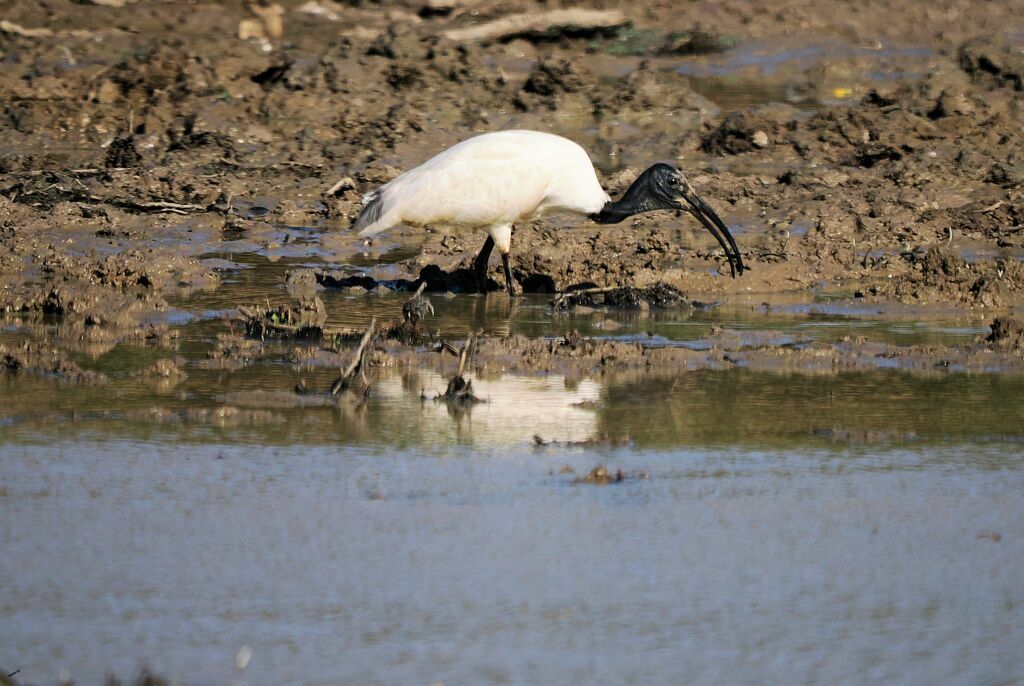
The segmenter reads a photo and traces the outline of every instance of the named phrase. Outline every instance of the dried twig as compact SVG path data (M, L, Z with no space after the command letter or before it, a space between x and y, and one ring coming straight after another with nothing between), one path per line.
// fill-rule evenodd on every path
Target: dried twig
M364 356L364 352L372 338L376 324L376 318L373 318L364 334L353 358L347 369L345 369L340 377L333 382L330 391L330 395L336 395L341 391L349 387L351 379L356 372L361 370L363 366ZM365 384L365 374L362 377Z
M620 10L592 10L575 8L520 14L504 17L481 25L445 31L444 36L457 42L472 41L484 42L509 40L518 37L549 37L564 33L590 33L608 30L626 25L630 19Z
M464 373L466 364L469 358L471 349L475 343L476 337L476 332L472 332L466 341L461 352L457 376L462 377Z

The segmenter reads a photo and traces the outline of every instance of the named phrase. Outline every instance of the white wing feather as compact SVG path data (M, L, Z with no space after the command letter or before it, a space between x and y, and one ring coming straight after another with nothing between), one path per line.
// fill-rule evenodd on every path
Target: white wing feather
M564 209L588 214L598 212L609 199L599 184L591 162L585 151L574 142L556 135L529 131L503 131L474 137L453 147L364 196L362 210L354 225L361 236L372 235L398 224L448 224L479 228L507 224L553 209Z

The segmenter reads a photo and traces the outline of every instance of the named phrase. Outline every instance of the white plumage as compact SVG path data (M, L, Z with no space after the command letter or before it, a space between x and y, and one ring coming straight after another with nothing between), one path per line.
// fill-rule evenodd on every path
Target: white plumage
M511 225L516 221L534 218L549 210L559 209L588 214L597 213L610 199L600 185L590 159L585 150L573 141L553 134L532 131L512 130L483 134L461 142L363 197L363 210L355 224L360 236L371 236L399 224L422 225L442 224L488 231L502 255L510 250Z
M617 202L612 202L599 183L592 162L583 147L561 136L533 131L513 130L483 134L459 143L363 197L363 207L353 226L361 237L373 235L400 224L421 225L442 224L487 231L488 238L473 264L479 289L485 289L487 263L493 246L499 249L509 295L515 294L509 260L513 222L535 218L550 210L566 210L584 214L600 224L614 224L641 212L684 209L694 215L715 237L726 253L733 276L744 271L741 255L729 231L714 211L698 197L681 172L672 165L657 162L640 175Z

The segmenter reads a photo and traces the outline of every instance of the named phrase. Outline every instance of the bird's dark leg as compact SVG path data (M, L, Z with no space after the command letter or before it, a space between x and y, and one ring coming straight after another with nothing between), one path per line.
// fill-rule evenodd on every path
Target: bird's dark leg
M509 255L508 253L501 253L502 264L506 281L506 285L509 296L513 298L516 297L516 292L513 284L513 280L510 268Z
M473 262L473 269L476 279L479 293L486 293L487 289L487 273L490 256L494 246L494 240L488 235L484 244Z

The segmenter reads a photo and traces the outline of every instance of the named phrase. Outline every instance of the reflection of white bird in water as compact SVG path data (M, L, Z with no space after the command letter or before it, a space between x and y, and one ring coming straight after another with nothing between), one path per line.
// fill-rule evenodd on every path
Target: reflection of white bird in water
M617 202L612 202L599 183L590 158L583 148L566 138L542 132L515 130L481 134L458 144L364 196L362 210L352 226L363 236L369 236L400 224L423 225L444 224L487 231L488 237L473 264L480 290L484 290L488 260L495 244L501 255L508 293L515 296L509 260L513 222L534 218L550 210L566 210L581 213L600 224L615 224L635 214L662 209L686 209L712 233L725 252L733 277L745 271L741 256L731 234L716 213L696 194L681 172L669 164L657 163L643 172Z

